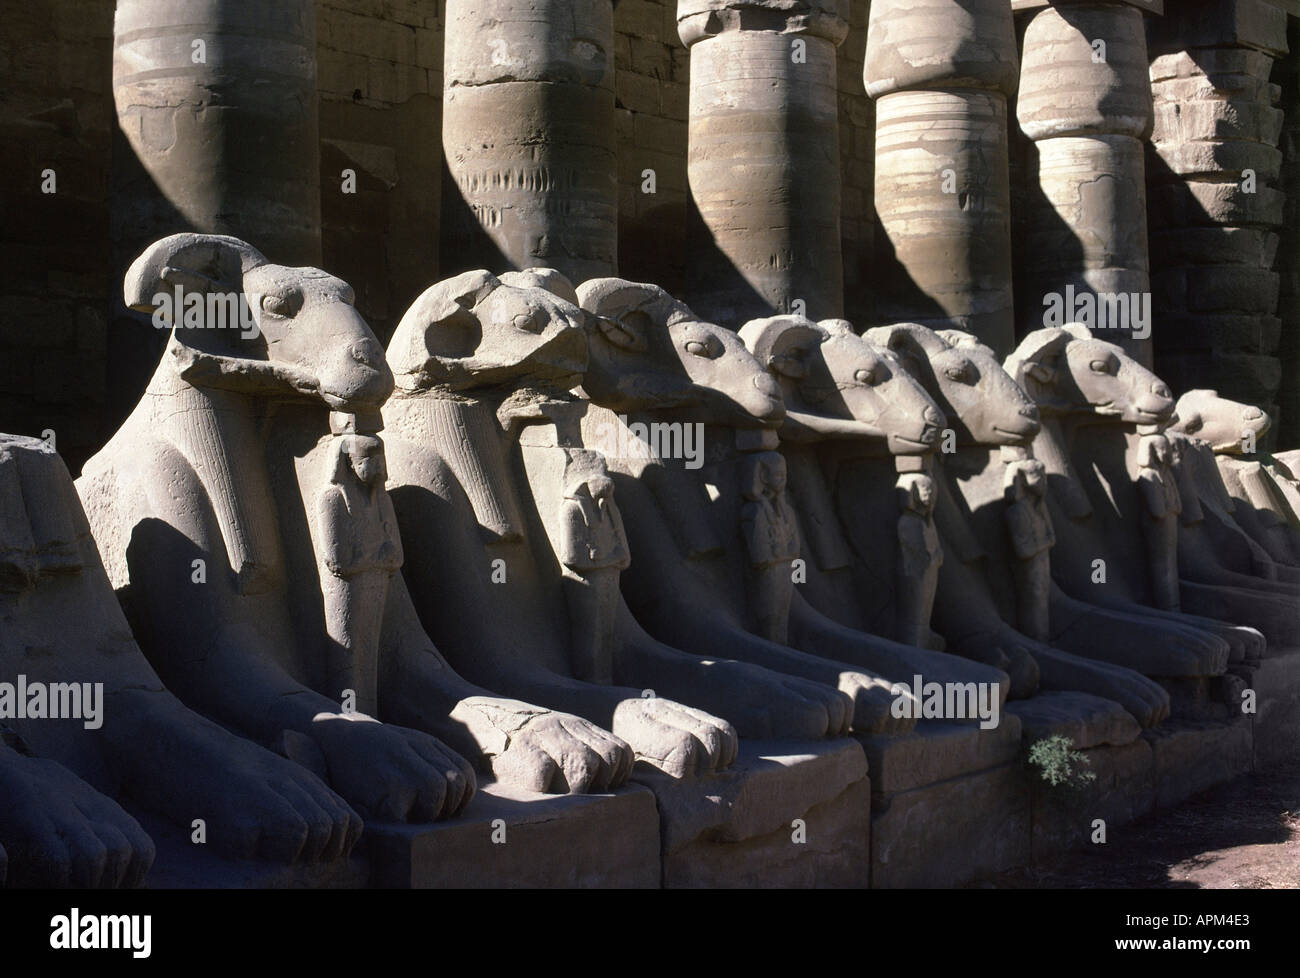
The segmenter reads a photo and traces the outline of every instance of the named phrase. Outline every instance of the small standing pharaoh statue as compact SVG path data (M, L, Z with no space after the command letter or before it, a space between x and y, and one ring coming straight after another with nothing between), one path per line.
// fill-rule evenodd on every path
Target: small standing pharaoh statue
M326 457L327 482L315 498L314 527L328 638L325 690L344 698L346 689L354 692L357 712L377 715L378 652L383 613L391 580L403 564L403 553L393 506L385 488L387 476L383 441L377 436L378 422L336 412L331 414L331 439Z
M1050 551L1055 542L1055 535L1046 501L1047 479L1044 465L1021 448L1004 448L1002 453L1005 464L1003 490L1005 504L1004 518L1015 560L1013 565L1019 630L1025 635L1046 642L1050 634L1049 604L1051 579Z
M764 451L745 456L741 471L741 490L744 501L741 508L741 525L751 564L751 611L758 627L758 633L772 641L785 642L787 638L788 616L794 581L792 566L800 551L796 517L786 498L785 489L787 476L785 458L777 452Z
M630 564L630 552L621 517L614 498L614 483L607 473L602 459L596 452L568 449L560 523L559 558L567 569L563 581L571 623L572 666L578 679L607 685L613 683L613 646L619 603L619 573Z
M1157 606L1166 609L1177 609L1180 603L1177 552L1178 519L1182 510L1181 500L1172 468L1173 457L1169 439L1162 433L1143 433L1138 442L1137 462L1139 467L1137 483L1147 518L1141 521L1147 549L1152 587Z
M933 477L923 472L907 472L900 475L895 486L900 503L900 515L897 527L899 547L898 574L898 613L895 638L904 643L929 648L933 643L930 625L939 572L943 559L943 552L933 518L937 495Z

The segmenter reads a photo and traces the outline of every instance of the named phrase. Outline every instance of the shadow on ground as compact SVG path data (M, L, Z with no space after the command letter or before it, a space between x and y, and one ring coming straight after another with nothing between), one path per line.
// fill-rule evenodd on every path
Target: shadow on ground
M1052 864L1000 874L971 884L983 888L1110 888L1251 889L1300 888L1300 762L1299 758L1285 769L1251 775L1207 791L1181 806L1110 830L1108 842L1071 854Z

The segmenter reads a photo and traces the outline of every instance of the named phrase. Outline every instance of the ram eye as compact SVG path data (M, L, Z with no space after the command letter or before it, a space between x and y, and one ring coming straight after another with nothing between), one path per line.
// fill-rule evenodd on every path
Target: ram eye
M261 300L261 308L270 314L287 318L293 316L302 303L299 296L293 295L265 294Z
M947 367L944 372L945 376L949 379L955 382L965 382L969 377L969 370L966 364Z
M860 368L855 371L854 376L854 380L859 383L867 386L871 386L878 382L879 372L875 367L869 368Z
M685 344L685 351L694 356L711 359L717 358L722 353L721 346L714 338L708 338L701 340L688 340Z
M1095 360L1091 361L1090 368L1093 373L1102 374L1111 373L1112 361L1103 359L1101 360Z

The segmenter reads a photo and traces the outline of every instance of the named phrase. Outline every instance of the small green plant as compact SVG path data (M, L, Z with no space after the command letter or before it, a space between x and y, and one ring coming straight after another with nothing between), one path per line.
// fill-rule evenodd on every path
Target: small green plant
M1096 780L1096 773L1087 769L1090 760L1080 752L1073 750L1074 744L1071 738L1061 735L1054 735L1031 744L1028 759L1030 764L1040 768L1041 777L1053 786L1065 784L1075 788Z

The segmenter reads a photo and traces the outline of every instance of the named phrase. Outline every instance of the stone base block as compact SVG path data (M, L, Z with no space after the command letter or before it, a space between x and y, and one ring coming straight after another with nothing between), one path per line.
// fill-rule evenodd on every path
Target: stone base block
M874 798L883 800L895 794L1000 765L1012 760L1019 750L1022 728L1020 718L1003 710L998 727L983 731L977 724L946 721L922 721L911 733L895 736L863 735L859 737L870 764Z
M1141 737L1123 746L1106 746L1080 751L1087 760L1086 770L1095 775L1094 780L1076 785L1051 785L1034 769L1022 769L1032 805L1032 856L1035 862L1048 860L1066 851L1092 844L1101 819L1107 833L1152 811L1156 803L1154 753L1150 743Z
M663 853L663 886L672 888L797 887L867 886L869 879L870 787L865 756L855 740L841 740L817 744L799 744L797 754L792 744L742 741L741 755L731 769L703 780L681 782L654 776L637 777L652 790L658 805Z
M287 866L266 861L227 858L209 845L192 843L190 831L148 813L128 809L155 842L157 856L144 885L150 889L325 889L366 887L370 881L371 871L369 863L359 845L350 859L328 863Z
M655 888L661 883L659 825L653 794L637 784L604 795L542 795L487 783L460 818L430 825L368 824L362 843L372 866L371 886L393 888Z
M872 888L952 887L978 877L1025 865L1030 861L1030 804L1019 763L1012 763L888 796L885 807L872 813Z
M1255 670L1249 686L1256 692L1256 712L1252 719L1255 769L1262 769L1296 761L1300 754L1300 648L1269 649L1269 653Z
M1023 864L1029 857L1029 798L1015 777L1022 730L1019 716L1003 711L998 727L986 730L973 723L923 721L909 734L889 737L867 736L860 737L871 764L873 799L872 836L872 887L949 887L980 875Z
M1171 807L1208 788L1247 773L1252 770L1253 756L1252 721L1247 715L1224 723L1205 723L1171 720L1152 730L1144 731L1143 737L1152 746L1157 809Z

